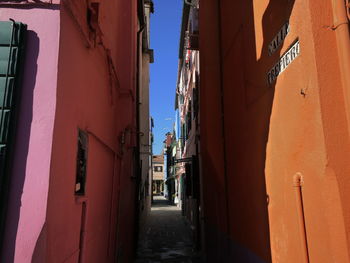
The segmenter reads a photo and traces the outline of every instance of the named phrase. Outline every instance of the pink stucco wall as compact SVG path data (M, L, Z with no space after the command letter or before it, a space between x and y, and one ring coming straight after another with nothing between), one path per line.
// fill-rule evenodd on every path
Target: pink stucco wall
M0 262L18 262L22 263L31 262L37 240L44 225L46 214L52 139L56 102L57 70L60 20L58 8L52 5L53 9L22 9L0 8L0 20L5 21L11 18L28 25L28 32L22 97L15 153L14 168L10 193L9 207L4 244L4 257Z

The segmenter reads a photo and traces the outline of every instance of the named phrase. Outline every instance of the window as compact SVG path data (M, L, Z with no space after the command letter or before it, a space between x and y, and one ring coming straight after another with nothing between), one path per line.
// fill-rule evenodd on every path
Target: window
M157 172L163 172L163 167L161 166L154 166L154 171Z
M76 169L76 173L75 194L78 195L84 195L85 193L86 174L87 172L87 149L88 137L86 133L80 130L79 129L78 140L77 158Z
M196 71L195 76L195 87L193 89L193 117L196 118L198 117L199 107L199 75Z
M188 110L186 118L187 122L187 136L188 136L191 130L192 126L192 100L189 100Z

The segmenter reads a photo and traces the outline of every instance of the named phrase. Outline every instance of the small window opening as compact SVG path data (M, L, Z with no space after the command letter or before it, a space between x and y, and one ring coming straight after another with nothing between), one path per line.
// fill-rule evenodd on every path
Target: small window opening
M161 166L154 166L154 171L157 172L163 172L163 167Z
M79 130L78 139L77 160L76 174L75 193L77 195L84 195L85 193L86 174L87 172L87 146L88 138L86 133L82 131Z

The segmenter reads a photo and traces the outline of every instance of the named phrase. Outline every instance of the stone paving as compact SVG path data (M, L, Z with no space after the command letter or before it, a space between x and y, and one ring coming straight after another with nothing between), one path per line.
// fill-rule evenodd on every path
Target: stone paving
M169 205L168 201L163 196L155 196L150 215L147 219L145 225L141 231L138 247L136 263L159 263L163 262L168 263L197 263L201 262L194 251L189 228L184 219L179 208L173 205Z

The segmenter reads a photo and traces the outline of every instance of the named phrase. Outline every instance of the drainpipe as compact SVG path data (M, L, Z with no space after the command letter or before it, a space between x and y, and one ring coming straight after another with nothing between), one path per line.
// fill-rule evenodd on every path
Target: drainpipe
M134 249L136 252L139 233L139 222L140 210L139 197L140 185L142 174L141 175L140 156L140 137L139 139L140 133L140 87L140 66L139 66L141 59L139 49L142 44L142 35L146 24L142 23L140 28L137 33L137 68L136 73L137 77L136 90L136 126L137 124L136 133L136 178L135 182L136 186L135 193L135 202L136 200L135 209L135 220L134 225L135 229L134 233L135 237L134 242Z
M301 242L301 251L304 263L309 263L309 256L307 238L305 220L303 201L302 189L303 181L302 175L300 173L296 173L293 178L293 183L296 201L297 209L297 213L299 226L299 230Z
M349 0L332 0L333 8L333 25L332 30L334 30L336 34L338 52L340 68L346 104L347 112L348 129L350 132L350 47L349 24L349 16L347 11L347 7L349 10Z
M221 0L219 0L217 4L218 12L217 16L218 22L218 28L219 62L220 81L219 85L220 91L221 120L222 138L221 138L223 146L224 180L225 184L224 189L225 187L225 193L226 221L227 233L231 233L231 225L229 201L229 196L230 198L228 185L227 162L227 156L226 133L225 106L225 102L224 95L225 97L223 78L224 80L223 64L224 66L224 58L222 50L222 21L221 12L222 8L221 4ZM227 246L228 248L230 244L228 242ZM226 253L228 252L224 251L226 255Z

